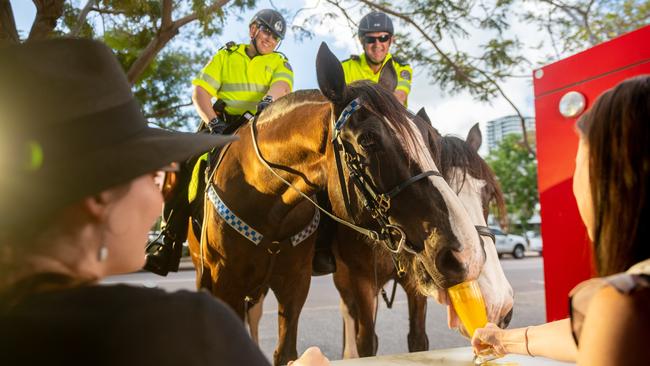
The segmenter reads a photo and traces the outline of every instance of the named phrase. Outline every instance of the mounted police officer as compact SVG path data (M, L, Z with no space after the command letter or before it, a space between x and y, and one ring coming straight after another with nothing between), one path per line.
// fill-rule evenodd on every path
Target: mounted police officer
M291 92L293 84L293 72L287 58L282 54L275 51L286 34L286 21L280 13L271 9L265 9L258 12L249 23L250 42L246 44L237 44L230 42L218 51L192 82L194 88L192 99L196 110L202 121L202 128L217 134L232 133L253 114L260 112L273 101ZM188 219L192 212L189 202L196 196L196 192L188 191L191 178L194 182L196 175L192 173L195 163L186 163L181 165L175 190L167 201L163 213L163 242L152 243L147 249L145 269L163 276L170 271L177 271L182 253L182 246L186 239ZM216 98L216 103L212 103L212 98Z
M361 55L353 55L348 59L342 62L345 75L345 80L347 84L360 80L367 80L378 82L381 70L388 62L392 62L396 72L398 80L397 86L394 92L395 97L403 104L406 105L408 96L410 92L412 76L413 72L409 64L391 55L389 50L394 40L394 28L391 20L385 13L373 11L363 17L359 23L358 36L365 52Z
M403 105L407 105L407 99L411 89L412 71L410 65L390 54L389 49L393 42L394 27L391 20L385 13L373 11L363 17L359 23L358 36L364 50L362 55L352 55L349 59L342 61L346 84L361 80L368 80L378 83L382 68L391 61L397 75L397 85L394 91L394 95ZM322 275L332 273L337 269L331 247L332 236L335 230L335 223L327 217L322 217L318 233L312 266L314 275ZM319 194L318 199L321 204L329 207L330 203L325 194Z

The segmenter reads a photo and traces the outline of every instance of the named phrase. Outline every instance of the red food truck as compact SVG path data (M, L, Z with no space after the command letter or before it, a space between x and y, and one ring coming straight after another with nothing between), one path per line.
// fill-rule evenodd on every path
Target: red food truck
M538 169L538 184L541 208L541 226L543 242L547 321L551 321L568 317L568 293L578 283L593 276L590 248L585 228L580 218L572 191L572 176L575 165L574 158L577 150L578 138L574 128L577 118L589 108L600 94L623 80L641 74L650 74L650 25L591 48L575 55L545 66L533 72L536 116L536 130Z

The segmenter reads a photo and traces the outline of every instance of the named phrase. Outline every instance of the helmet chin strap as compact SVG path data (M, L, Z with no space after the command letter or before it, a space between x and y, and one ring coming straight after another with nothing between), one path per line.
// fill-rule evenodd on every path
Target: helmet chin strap
M263 54L260 52L257 44L258 40L257 38L260 32L259 28L258 28L255 34L251 38L253 46L257 55L254 56L261 55ZM282 41L283 40L279 40L273 50L275 51L280 45Z
M258 48L257 43L257 37L260 31L259 29L259 27L254 35L253 35L252 39L252 43L256 53L255 57L256 56L261 54Z

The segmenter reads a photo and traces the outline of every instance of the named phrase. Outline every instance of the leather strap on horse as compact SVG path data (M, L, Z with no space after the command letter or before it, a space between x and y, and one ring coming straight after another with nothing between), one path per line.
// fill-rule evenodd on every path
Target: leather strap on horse
M260 245L264 246L267 252L270 256L269 263L267 266L267 270L261 283L248 292L249 294L244 297L244 313L247 314L250 307L255 305L259 300L262 294L269 284L277 256L282 250L282 246L291 245L290 241L289 239L288 243L286 239L281 242L277 241L263 241Z
M475 225L475 227L480 236L485 236L491 238L494 244L496 245L496 239L494 234L489 228L485 226Z
M291 183L278 174L262 156L257 141L257 133L256 124L257 118L254 118L251 124L251 131L253 146L256 154L261 163L275 176L286 185L295 191L305 199L312 203L317 208L337 222L346 226L362 234L367 236L373 240L379 240L379 234L375 231L371 230L355 225L340 218L324 209L308 196L301 191Z
M386 292L384 288L382 286L381 293L382 297L386 304L388 309L392 309L393 304L395 299L397 284L398 280L394 277L391 295L390 300L388 297Z

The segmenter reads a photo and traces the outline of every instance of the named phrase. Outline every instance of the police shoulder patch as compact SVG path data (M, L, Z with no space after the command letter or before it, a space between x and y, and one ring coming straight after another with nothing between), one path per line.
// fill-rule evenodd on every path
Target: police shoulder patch
M411 73L407 70L402 70L400 73L400 77L405 80L411 80Z
M292 71L293 71L291 66L288 61L285 61L284 63L284 67L289 70Z

